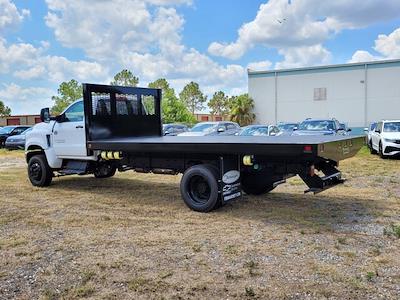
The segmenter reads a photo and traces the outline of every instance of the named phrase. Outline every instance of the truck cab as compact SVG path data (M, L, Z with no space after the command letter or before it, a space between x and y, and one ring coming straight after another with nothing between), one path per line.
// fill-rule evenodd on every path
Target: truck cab
M86 160L95 160L95 156L87 155L85 130L84 113L83 99L79 99L67 107L61 114L45 123L42 116L43 122L36 125L33 128L27 135L25 149L28 155L39 150L43 151L46 155L50 168L58 169L62 167L63 160L73 159Z

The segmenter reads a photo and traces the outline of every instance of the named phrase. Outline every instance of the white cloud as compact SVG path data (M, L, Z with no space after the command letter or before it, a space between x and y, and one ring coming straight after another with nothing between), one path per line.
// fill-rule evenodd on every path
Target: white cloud
M208 56L194 49L188 48L182 43L182 29L185 21L172 5L185 4L191 4L191 1L177 0L173 1L151 0L143 1L135 0L127 2L123 0L117 0L104 2L92 1L89 5L85 2L74 0L69 1L53 0L47 0L49 11L46 17L46 23L54 32L56 37L64 46L83 49L87 56L110 67L115 73L122 68L130 69L141 78L141 84L163 77L167 78L175 88L174 83L181 82L197 81L206 90L213 88L225 88L226 91L237 86L245 86L246 82L245 71L243 67L238 65L230 65L224 66L217 63ZM162 5L150 9L149 5ZM122 5L124 9L121 14Z
M279 50L279 54L284 55L284 60L275 64L275 69L289 68L293 68L306 66L310 66L320 64L328 64L331 57L331 53L326 49L322 46L318 44L318 45L298 47L293 47Z
M6 105L12 107L12 114L38 114L40 109L40 108L52 105L51 96L55 94L55 91L47 88L39 87L22 87L14 83L9 84L4 84L0 89L0 97Z
M249 63L247 67L247 69L254 71L262 71L270 69L272 65L272 62L265 60L266 61L261 61Z
M380 34L375 42L375 46L374 49L378 52L380 53L387 58L399 58L400 56L400 28L395 29L390 35Z
M350 63L365 62L377 60L382 58L381 57L372 55L372 54L367 51L361 50L357 50L352 56L352 57L348 62Z
M303 0L294 0L290 1L284 0L271 0L261 5L254 20L244 24L240 27L236 41L230 42L213 42L209 45L208 52L213 55L233 59L237 59L241 57L250 49L257 45L261 45L267 48L276 48L280 54L284 56L284 60L276 65L279 67L290 67L326 63L330 56L329 51L322 46L333 35L344 29L360 28L376 22L389 20L397 17L400 9L400 0L387 0L384 4L378 1L341 0L337 1ZM388 48L393 47L393 44L385 43ZM307 59L308 54L316 55Z
M45 53L49 46L47 42L41 43L43 47L36 47L31 44L23 43L12 44L8 46L5 40L0 39L0 73L8 74L13 70L12 75L23 80L36 79L45 79L51 82L59 83L74 78L80 81L95 81L104 80L108 75L109 70L96 62L91 62L82 60L78 61L71 61L64 57L58 56L50 56Z
M375 41L375 45L373 49L378 53L378 55L374 55L367 51L363 50L357 50L353 55L349 62L364 62L382 59L393 59L400 58L400 28L398 28L388 35L383 34L379 34Z
M18 10L14 3L9 0L0 0L0 32L7 28L11 28L16 26L20 24L23 20L25 16L29 16L30 15L30 11L26 9L21 9L23 10L19 11Z

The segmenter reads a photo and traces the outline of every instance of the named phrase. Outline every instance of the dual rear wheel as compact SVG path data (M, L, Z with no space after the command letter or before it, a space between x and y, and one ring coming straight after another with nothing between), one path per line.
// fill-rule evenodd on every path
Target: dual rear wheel
M198 164L187 169L182 178L180 186L181 195L186 205L193 210L200 212L209 212L224 205L219 192L219 185L218 181L219 177L219 171L215 166L207 164ZM270 192L275 188L274 183L280 179L272 177L265 171L261 171L259 172L243 172L241 176L241 185L244 192L250 195L261 195Z

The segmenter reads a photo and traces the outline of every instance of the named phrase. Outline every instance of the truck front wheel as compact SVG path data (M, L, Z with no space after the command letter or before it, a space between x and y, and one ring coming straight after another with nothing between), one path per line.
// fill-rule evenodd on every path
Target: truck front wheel
M37 155L35 155L31 157L28 163L28 174L30 182L35 186L42 187L49 186L51 182L53 177L53 173L47 162L45 155L41 154Z
M267 193L271 191L275 188L273 184L275 181L279 181L277 177L276 180L267 174L263 172L257 172L253 173L247 172L243 172L241 175L241 185L242 189L246 194L251 195L261 195Z
M180 188L182 197L186 205L194 211L203 212L208 212L218 207L219 200L218 183L215 170L209 165L195 165L186 170L181 180Z

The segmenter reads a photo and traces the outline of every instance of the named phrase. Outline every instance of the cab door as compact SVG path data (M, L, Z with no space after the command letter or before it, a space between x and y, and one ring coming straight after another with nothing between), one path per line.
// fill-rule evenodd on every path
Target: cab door
M78 101L73 104L65 110L64 115L61 122L56 122L56 123L53 129L53 145L57 156L62 157L83 157L87 156L86 143L85 125L84 118L84 110L83 101Z

